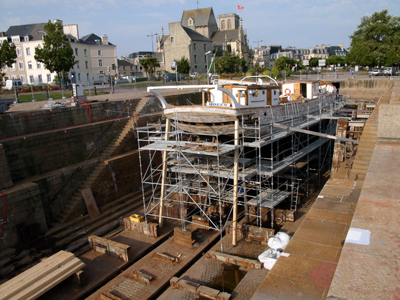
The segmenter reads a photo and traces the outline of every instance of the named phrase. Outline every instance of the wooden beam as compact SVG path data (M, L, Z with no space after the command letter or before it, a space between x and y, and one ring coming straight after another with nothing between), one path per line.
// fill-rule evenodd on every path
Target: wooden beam
M234 177L233 198L233 229L232 244L235 246L237 243L237 211L238 207L237 203L238 183L238 163L239 149L238 147L235 149L234 158ZM235 143L234 141L235 146L240 146L239 145L239 119L236 119L235 122Z
M163 165L162 174L161 193L160 198L159 219L159 227L162 228L163 224L163 211L164 205L163 200L165 196L166 192L165 186L167 173L167 161L166 163L168 153L166 152L168 151L163 151ZM171 122L169 118L166 119L165 141L168 141L169 137L170 123Z

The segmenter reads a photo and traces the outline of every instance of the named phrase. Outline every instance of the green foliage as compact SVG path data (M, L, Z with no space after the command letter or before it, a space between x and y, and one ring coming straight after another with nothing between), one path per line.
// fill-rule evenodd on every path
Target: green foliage
M376 12L371 16L365 16L361 18L361 22L357 29L350 37L351 38L350 51L347 55L348 62L352 65L371 66L390 66L396 63L400 62L400 17L395 17L388 14L388 10L386 9L380 12Z
M253 69L249 69L245 74L245 76L253 76L254 74L254 70Z
M160 67L160 65L157 59L156 58L149 55L146 55L148 56L144 59L142 59L141 58L140 63L147 74L149 74L151 78L154 78L155 69L158 67Z
M272 68L271 71L271 75L272 73L271 77L275 78L279 78L278 77L280 74L279 70L276 68Z
M271 76L271 71L267 70L265 70L261 73L264 75Z
M224 52L223 56L215 58L215 67L217 72L220 73L234 73L247 70L247 65L245 61L238 56L233 56L228 53L229 52Z
M63 25L59 22L53 23L49 20L44 27L46 34L43 35L43 49L40 44L35 51L35 60L44 64L46 68L51 72L55 72L59 75L62 71L67 72L72 68L75 63L75 58L73 54L73 50L69 42L67 36L63 32Z
M12 42L11 46L6 39L1 45L0 50L0 72L5 65L6 66L11 67L14 62L15 64L17 58L16 49L15 45ZM0 73L0 86L3 79L4 74Z
M0 50L0 69L1 69L5 66L11 67L14 62L15 64L17 58L16 49L15 45L12 42L11 46L6 39L1 45Z
M328 58L327 59L327 63L326 61L327 66L333 65L338 66L339 64L344 67L345 61L346 63L345 58L338 56L332 56Z
M321 57L313 57L309 59L309 67L318 67L319 65L319 60L324 59Z
M286 70L284 69L289 68L291 69L293 67L297 64L299 64L299 61L295 59L287 57L281 57L276 60L275 61L274 66L279 70Z
M175 60L177 67L177 72L181 74L189 74L190 72L190 65L189 60L185 57L183 56L179 61Z

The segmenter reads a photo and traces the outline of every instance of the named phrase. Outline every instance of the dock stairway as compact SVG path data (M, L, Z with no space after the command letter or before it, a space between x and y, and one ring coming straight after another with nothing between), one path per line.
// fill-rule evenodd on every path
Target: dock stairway
M74 194L66 204L63 209L60 213L57 218L57 222L64 223L72 217L74 217L74 213L77 207L82 203L83 199L82 192L84 189L91 188L92 185L103 171L107 167L104 161L111 157L118 147L123 141L128 134L132 129L136 118L130 118L126 124L120 134L120 135L114 138L103 152L99 156L99 161L94 169L90 175L86 179L82 184L74 193Z

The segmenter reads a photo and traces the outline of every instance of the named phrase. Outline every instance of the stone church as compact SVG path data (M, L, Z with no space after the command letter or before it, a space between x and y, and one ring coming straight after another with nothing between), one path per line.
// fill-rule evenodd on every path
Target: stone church
M169 72L173 72L171 63L175 60L179 60L183 57L188 58L191 68L191 72L206 73L211 61L213 54L217 49L227 51L233 55L236 55L248 61L249 57L249 48L247 38L238 15L233 13L218 15L218 23L215 17L212 7L207 8L184 11L180 22L169 23L169 35L164 35L164 29L161 36L157 38L157 56L163 69Z

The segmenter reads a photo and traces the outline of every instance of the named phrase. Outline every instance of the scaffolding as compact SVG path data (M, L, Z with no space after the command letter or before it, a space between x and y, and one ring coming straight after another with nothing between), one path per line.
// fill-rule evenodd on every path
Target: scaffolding
M274 127L272 123L262 124L257 118L250 123L239 117L235 122L235 129L231 132L223 134L208 134L196 132L180 131L177 115L172 120L167 118L166 122L153 123L137 129L138 144L143 190L146 185L152 188L152 196L147 199L142 194L146 222L157 220L161 227L164 219L181 220L183 230L189 223L218 231L222 234L225 229L230 228L233 233L233 245L236 245L236 233L239 221L261 227L267 224L274 227L274 209L284 202L287 208L296 212L299 201L300 190L309 193L309 183L314 180L321 181L321 175L324 170L330 170L330 162L333 144L327 137L292 131ZM296 111L296 103L284 104L287 116L286 121L280 123L331 135L335 134L336 121L332 116L333 107L321 105L305 114Z

